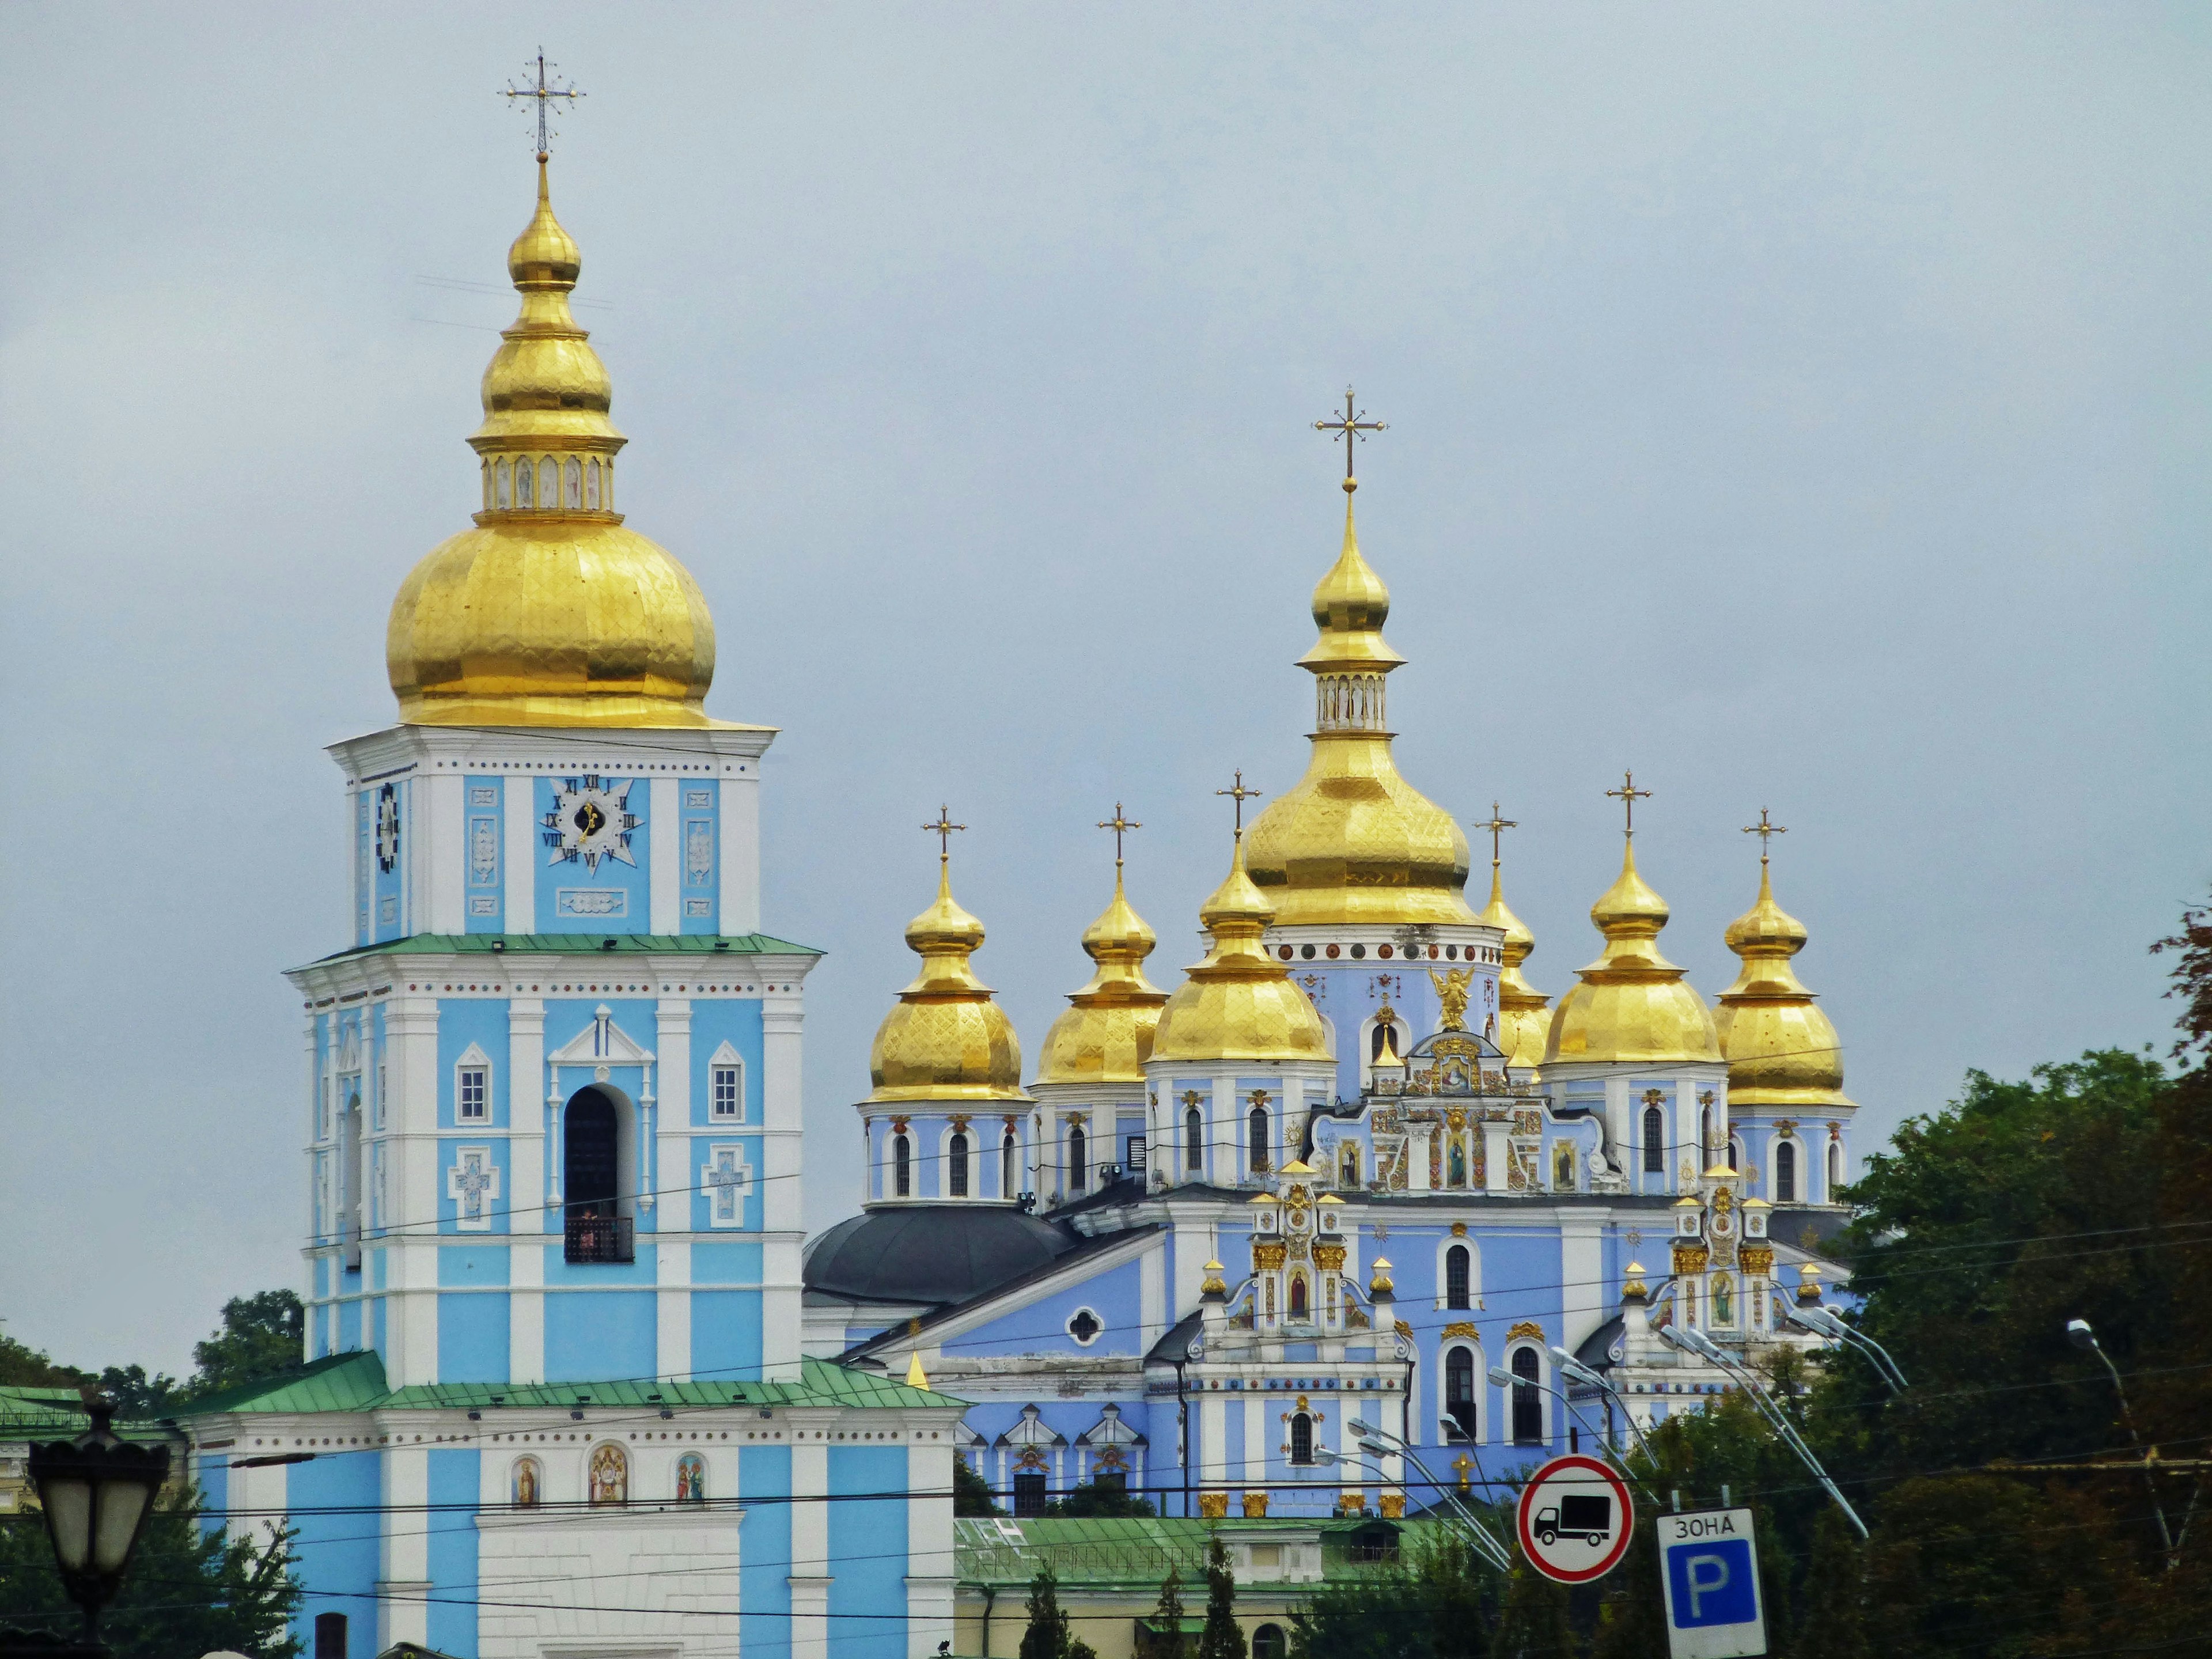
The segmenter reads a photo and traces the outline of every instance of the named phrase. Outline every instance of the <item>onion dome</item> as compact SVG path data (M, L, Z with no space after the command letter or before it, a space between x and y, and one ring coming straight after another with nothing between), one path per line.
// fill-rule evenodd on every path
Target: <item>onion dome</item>
M1580 970L1579 982L1563 996L1553 1016L1543 1062L1718 1062L1722 1057L1713 1018L1680 968L1660 955L1656 940L1670 916L1666 902L1640 878L1633 859L1632 840L1626 846L1621 875L1593 907L1590 918L1607 941L1599 959Z
M1822 1111L1855 1106L1842 1092L1842 1051L1834 1025L1796 977L1791 960L1808 941L1807 929L1774 902L1767 860L1762 859L1760 888L1754 907L1730 924L1723 937L1743 965L1735 981L1720 997L1713 1016L1728 1064L1730 1107Z
M1462 896L1469 866L1468 844L1455 820L1405 781L1395 768L1385 714L1385 677L1405 661L1386 643L1380 630L1389 613L1389 591L1358 549L1347 482L1346 521L1340 556L1313 592L1312 611L1321 637L1299 664L1316 676L1317 712L1309 767L1300 782L1262 811L1249 834L1249 877L1274 903L1274 926L1471 924L1474 919Z
M1642 1263L1632 1261L1627 1265L1626 1276L1622 1285L1622 1298L1624 1302L1643 1302L1648 1298L1648 1288L1644 1278L1646 1270Z
M1230 874L1200 908L1200 921L1212 936L1212 949L1160 1009L1153 1042L1153 1059L1180 1061L1226 1060L1325 1061L1329 1057L1326 1029L1312 1004L1261 940L1274 915L1248 873L1241 836L1235 845Z
M1390 1274L1393 1265L1387 1258L1377 1256L1372 1263L1369 1292L1370 1302L1380 1303L1393 1300L1395 1285Z
M1222 1277L1225 1267L1218 1260L1209 1259L1203 1266L1204 1277L1200 1288L1201 1301L1225 1301L1228 1289Z
M1108 907L1082 935L1082 947L1097 966L1090 982L1067 999L1073 1006L1060 1015L1046 1035L1036 1083L1142 1083L1144 1062L1151 1056L1159 1011L1169 997L1146 979L1142 964L1156 947L1157 937L1126 899L1121 862L1117 860L1115 893Z
M610 421L610 377L568 306L580 267L577 246L553 215L542 160L535 216L510 250L508 266L522 306L482 379L483 422L469 441L480 457L483 503L472 527L435 547L406 577L392 605L387 629L387 670L404 721L427 726L703 727L719 726L702 709L715 665L714 630L705 599L688 570L663 548L627 527L614 508L614 458L627 441Z
M942 860L937 900L908 926L904 940L922 958L920 970L878 1027L871 1054L872 1091L867 1103L963 1102L1028 1102L1020 1084L1021 1058L1018 1041L1011 1021L973 971L969 957L985 942L983 926L953 900L949 885L949 860Z
M1499 860L1493 859L1490 901L1476 920L1503 932L1503 964L1498 983L1499 1011L1497 1042L1509 1066L1534 1068L1542 1062L1551 1020L1548 997L1530 986L1521 973L1521 964L1534 952L1534 935L1506 903L1503 896Z

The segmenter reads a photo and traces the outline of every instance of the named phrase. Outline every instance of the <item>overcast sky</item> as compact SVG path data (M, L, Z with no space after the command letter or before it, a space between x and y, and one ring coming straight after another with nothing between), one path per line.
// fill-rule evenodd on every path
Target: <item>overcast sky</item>
M1109 891L1111 806L1131 809L1130 894L1159 933L1163 986L1197 956L1195 906L1224 870L1231 769L1274 795L1304 766L1310 594L1340 533L1340 452L1311 428L1350 381L1390 429L1361 452L1363 545L1393 590L1393 715L1408 778L1463 820L1504 803L1510 897L1539 940L1528 976L1556 995L1598 948L1586 911L1616 871L1621 769L1656 793L1638 814L1641 867L1674 912L1663 946L1710 997L1734 974L1721 932L1754 896L1758 810L1774 810L1778 896L1812 931L1799 968L1841 1028L1863 1146L1955 1094L1962 1076L2170 1038L2153 940L2208 884L2206 467L2212 24L2203 8L1293 6L135 7L0 8L0 453L5 477L5 1083L0 1107L0 1330L75 1361L185 1367L226 1297L301 1280L300 1006L279 972L349 941L341 777L320 746L390 722L384 620L401 578L476 505L477 380L514 307L502 257L531 208L530 141L495 91L540 43L588 93L556 148L555 204L584 252L579 312L613 374L629 522L687 563L714 609L720 659L710 711L782 727L766 774L766 927L830 951L809 988L809 1226L850 1212L870 1035L912 964L899 934L931 895L937 805L959 818L955 884L1028 1054L1087 969L1076 939Z

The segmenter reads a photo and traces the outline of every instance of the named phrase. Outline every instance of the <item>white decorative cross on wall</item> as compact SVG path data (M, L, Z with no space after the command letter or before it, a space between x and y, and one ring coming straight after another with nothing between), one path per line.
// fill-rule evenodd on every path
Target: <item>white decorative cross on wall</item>
M487 1147L463 1147L457 1153L458 1163L448 1171L447 1184L448 1194L459 1206L455 1225L460 1230L489 1231L491 1216L486 1200L497 1197L500 1175Z
M710 1161L702 1170L703 1186L712 1197L711 1220L715 1225L735 1226L742 1222L742 1200L751 1187L751 1171L743 1160L741 1148L731 1146L718 1146L711 1148Z

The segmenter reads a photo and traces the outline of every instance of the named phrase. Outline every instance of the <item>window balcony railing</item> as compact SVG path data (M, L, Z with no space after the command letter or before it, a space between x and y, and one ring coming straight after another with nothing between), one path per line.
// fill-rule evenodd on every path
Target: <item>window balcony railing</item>
M629 1263L634 1261L634 1224L631 1218L586 1212L568 1212L564 1219L564 1257L569 1264Z

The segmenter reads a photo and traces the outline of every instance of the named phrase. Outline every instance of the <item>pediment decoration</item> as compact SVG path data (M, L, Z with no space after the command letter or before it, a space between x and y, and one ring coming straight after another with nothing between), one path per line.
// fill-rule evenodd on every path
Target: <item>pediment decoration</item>
M614 1021L610 1007L602 1003L595 1011L593 1019L574 1038L548 1057L549 1063L559 1066L611 1066L653 1063L654 1053L639 1044Z

